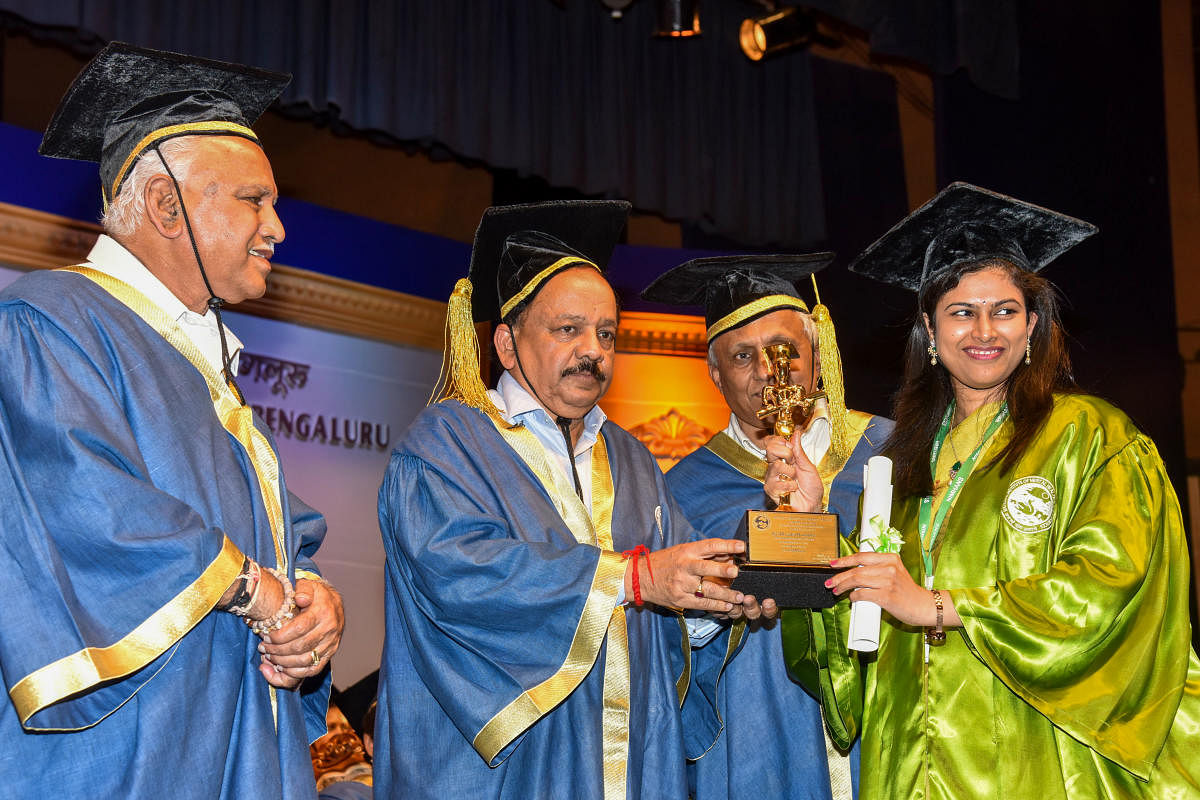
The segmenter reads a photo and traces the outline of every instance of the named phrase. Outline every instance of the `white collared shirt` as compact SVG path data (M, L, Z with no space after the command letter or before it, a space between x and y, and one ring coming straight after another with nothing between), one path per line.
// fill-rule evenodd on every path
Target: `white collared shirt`
M551 461L569 483L573 484L565 440L554 419L545 408L506 371L498 381L497 388L489 391L489 395L508 422L520 422L536 436L551 457ZM601 428L607 418L602 409L595 405L584 417L584 428L574 448L574 458L583 494L584 505L590 512L591 504L592 451ZM721 629L721 625L709 619L686 618L692 646L699 647L711 640ZM626 604L623 584L616 599L618 605Z
M807 428L801 433L800 442L805 454L814 465L818 465L831 446L831 422L828 412L828 405L826 399L820 399L814 405L814 412ZM731 414L729 426L723 431L746 450L759 458L765 458L765 449L758 446L743 430L736 415Z
M169 317L179 323L181 329L218 373L222 369L220 336L215 315L207 308L204 314L198 314L190 310L152 273L127 249L107 235L101 235L89 253L86 265L125 283L142 294ZM226 325L225 330L227 343L231 356L231 370L236 376L242 343Z
M573 480L566 442L554 419L540 403L506 371L498 382L497 388L489 391L489 395L508 423L519 422L534 434L551 457L551 461L573 487ZM591 509L592 451L601 427L608 418L598 406L594 406L583 418L583 430L575 444L573 456L582 491L585 508Z

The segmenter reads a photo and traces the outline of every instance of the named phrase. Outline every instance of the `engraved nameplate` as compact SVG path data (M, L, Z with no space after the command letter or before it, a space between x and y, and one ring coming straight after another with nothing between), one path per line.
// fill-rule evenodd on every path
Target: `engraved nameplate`
M771 511L751 510L746 512L744 524L747 544L746 556L749 566L769 566L792 567L828 566L830 561L838 556L838 518L837 514L787 511Z

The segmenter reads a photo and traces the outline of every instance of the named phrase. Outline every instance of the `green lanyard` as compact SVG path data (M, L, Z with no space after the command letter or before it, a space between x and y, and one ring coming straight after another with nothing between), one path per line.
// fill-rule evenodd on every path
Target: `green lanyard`
M984 446L1008 417L1008 407L1004 402L988 426L981 442L964 462L952 479L931 526L930 521L933 497L929 495L922 499L919 511L919 532L921 552L927 585L933 581L933 547L943 522L975 464ZM949 433L951 419L955 406L953 401L947 409L933 444L930 460L931 473L935 473L940 451Z

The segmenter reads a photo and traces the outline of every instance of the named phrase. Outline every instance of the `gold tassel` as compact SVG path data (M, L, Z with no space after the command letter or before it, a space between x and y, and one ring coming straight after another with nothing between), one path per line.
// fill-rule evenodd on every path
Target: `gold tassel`
M480 376L480 345L477 337L473 318L471 297L473 288L470 280L463 278L458 281L448 302L445 329L445 341L442 366L428 404L452 399L482 411L506 429L515 427L504 420L501 413L492 400Z
M823 387L826 393L831 424L831 436L830 459L832 464L841 465L849 458L851 446L848 428L848 418L840 353L837 343L835 330L828 308L821 302L814 274L812 280L817 303L812 310L811 315L816 325L819 344L819 357Z

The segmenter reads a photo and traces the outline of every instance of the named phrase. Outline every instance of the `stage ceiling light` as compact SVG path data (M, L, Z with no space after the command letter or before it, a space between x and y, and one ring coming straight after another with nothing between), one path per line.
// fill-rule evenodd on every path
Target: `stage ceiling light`
M602 4L609 9L610 15L614 20L618 20L622 18L626 8L632 4L633 0L601 0Z
M785 50L809 45L819 39L817 23L813 16L796 6L782 8L765 16L745 19L740 26L739 39L742 50L749 59L758 61L769 55Z
M658 24L654 34L657 37L684 38L697 36L701 34L701 29L699 11L699 0L659 0L658 11Z

